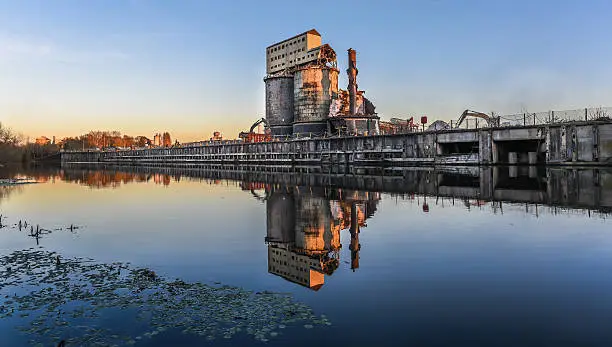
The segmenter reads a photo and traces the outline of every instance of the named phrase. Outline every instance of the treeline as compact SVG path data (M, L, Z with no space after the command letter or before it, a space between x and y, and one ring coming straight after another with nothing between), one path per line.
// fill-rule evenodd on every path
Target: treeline
M144 147L152 144L151 140L144 136L134 136L124 135L117 131L91 131L87 134L84 134L77 137L70 137L62 139L57 143L60 147L66 150L76 150L98 148L119 147L123 148L136 147Z
M0 123L0 165L18 162L26 162L48 158L56 156L61 149L68 150L101 149L113 147L118 148L130 148L152 146L163 146L168 147L172 146L170 135L167 131L162 134L156 134L153 141L145 136L133 136L122 134L118 131L94 131L75 137L68 137L55 142L43 137L44 142L38 140L34 143L29 143L29 141L24 141L24 137L16 132Z
M13 162L19 162L27 159L25 156L25 150L23 146L23 136L14 132L11 128L6 127L0 122L0 165Z

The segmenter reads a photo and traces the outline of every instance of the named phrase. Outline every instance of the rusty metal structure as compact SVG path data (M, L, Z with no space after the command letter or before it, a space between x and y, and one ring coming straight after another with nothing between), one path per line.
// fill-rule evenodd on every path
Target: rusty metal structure
M357 77L358 71L356 67L356 51L351 48L348 51L348 67L347 71L348 79L349 106L350 114L356 114L356 108L357 86Z
M348 79L348 91L340 90L337 98L330 108L328 128L328 133L340 136L363 136L376 135L380 134L379 118L375 111L375 107L364 95L365 92L358 90L357 77L356 51L351 48L348 51L348 67L347 71Z
M418 130L419 127L420 126L414 123L414 116L407 119L391 118L390 121L379 121L380 130L381 134L401 134L410 133Z
M347 51L349 56L347 73L349 78L348 91L338 89L338 70L336 53L330 45L321 43L321 35L313 29L266 47L266 68L267 74L264 80L266 87L266 117L273 137L314 137L334 135L374 135L379 134L378 119L374 105L364 97L364 91L358 90L357 82L356 51L351 48Z
M469 110L465 110L460 116L454 128L459 128L463 122L467 117L472 117L479 118L485 120L488 127L492 127L499 126L499 117L490 116L484 113L476 111Z
M326 134L330 106L333 99L337 97L338 93L338 70L330 67L317 65L311 65L300 68L296 71L294 77L294 115L293 134L297 136L321 136Z
M271 132L270 127L268 122L265 118L261 118L252 124L248 132L241 132L238 137L245 143L267 142L272 140ZM265 127L263 134L259 133L255 133L254 130L259 124L263 124Z

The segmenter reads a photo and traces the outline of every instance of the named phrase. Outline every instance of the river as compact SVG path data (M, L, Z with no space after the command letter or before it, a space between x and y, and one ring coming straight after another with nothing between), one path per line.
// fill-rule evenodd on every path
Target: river
M39 183L0 187L1 300L0 331L5 346L52 346L65 339L66 346L133 344L137 346L252 345L287 346L335 345L460 346L611 346L612 335L612 169L515 168L413 168L343 172L313 170L307 173L185 168L76 167L1 168L0 178L32 178ZM147 302L159 286L200 299L175 303L173 298ZM100 264L86 278L87 292L65 283L89 264ZM95 298L109 298L137 281L140 287L111 302L128 308L107 307ZM141 269L126 283L109 273L129 274L129 269ZM41 269L46 272L26 285L19 280ZM53 296L37 289L53 286ZM148 312L137 320L138 310Z

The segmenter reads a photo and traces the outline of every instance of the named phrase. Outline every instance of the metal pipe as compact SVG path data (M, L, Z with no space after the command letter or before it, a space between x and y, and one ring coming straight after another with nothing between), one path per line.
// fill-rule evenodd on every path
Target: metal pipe
M349 106L350 114L352 115L356 114L356 107L357 85L357 77L358 71L356 67L356 51L351 48L348 51L348 67L347 71L348 77Z

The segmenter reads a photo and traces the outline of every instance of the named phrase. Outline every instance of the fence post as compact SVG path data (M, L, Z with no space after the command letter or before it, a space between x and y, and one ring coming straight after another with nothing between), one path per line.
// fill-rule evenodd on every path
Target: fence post
M524 127L526 124L526 113L523 114L524 122Z
M555 120L555 116L554 111L551 111L552 122L553 124Z
M533 125L536 125L536 113L533 113Z
M475 119L475 128L478 129L478 119Z
M588 108L585 108L585 115L584 113L585 117L585 121L588 121Z

